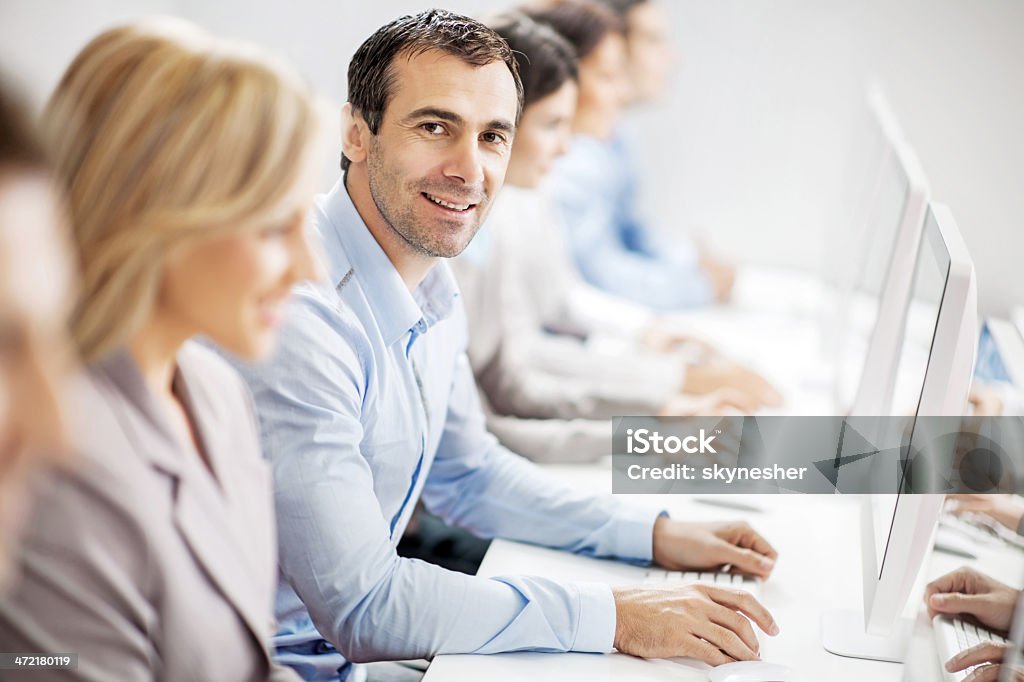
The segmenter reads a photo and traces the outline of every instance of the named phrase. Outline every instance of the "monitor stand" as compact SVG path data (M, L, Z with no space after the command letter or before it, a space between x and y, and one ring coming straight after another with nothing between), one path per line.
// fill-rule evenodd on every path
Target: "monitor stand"
M900 618L894 625L892 632L884 636L871 635L865 632L863 612L850 610L829 610L822 613L822 644L827 651L840 656L899 663L904 663L914 626L914 620L907 618Z

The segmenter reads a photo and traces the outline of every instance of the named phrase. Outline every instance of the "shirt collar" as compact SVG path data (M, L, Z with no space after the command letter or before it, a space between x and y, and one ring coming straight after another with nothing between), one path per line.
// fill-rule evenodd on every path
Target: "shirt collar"
M350 273L358 279L385 344L391 345L419 325L422 331L451 315L459 291L447 262L437 263L414 292L410 292L401 277L360 216L349 195L342 175L329 193L318 198L317 225L327 255L329 276L336 289Z

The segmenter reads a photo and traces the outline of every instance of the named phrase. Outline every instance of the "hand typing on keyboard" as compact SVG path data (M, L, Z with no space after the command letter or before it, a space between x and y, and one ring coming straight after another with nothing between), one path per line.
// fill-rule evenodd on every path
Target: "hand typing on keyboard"
M669 579L667 573L664 583L612 588L616 611L615 647L621 652L647 658L692 657L714 665L735 661L758 659L759 643L751 622L770 635L776 635L779 629L769 612L754 596L733 584L684 583ZM685 523L662 517L655 522L653 533L653 558L655 563L671 571L713 569L728 565L746 573L766 578L772 572L777 554L770 544L747 524L740 522L708 523Z
M616 611L615 648L622 652L646 658L693 657L715 666L733 661L756 660L759 656L759 643L750 621L770 635L778 635L779 629L769 612L750 593L731 587L697 583L677 586L661 585L646 585L612 588Z
M953 494L946 497L954 503L950 510L958 515L973 513L984 514L1002 525L1011 531L1017 532L1024 517L1024 498L1015 495L1005 494Z
M653 558L655 563L665 568L676 570L706 570L729 564L739 571L761 577L768 577L773 570L777 554L773 547L746 522L733 522L685 523L662 517L656 521L653 534Z
M1015 603L1019 595L1018 591L996 580L973 569L965 567L945 575L930 583L926 589L925 598L930 618L940 614L959 617L970 616L987 628L1004 632L1009 630Z
M985 641L978 644L960 653L949 660L946 664L946 670L953 673L975 668L965 680L971 682L997 682L1000 678L1004 658L1009 645L1002 642ZM1024 670L1015 670L1011 679L1015 682L1024 682Z

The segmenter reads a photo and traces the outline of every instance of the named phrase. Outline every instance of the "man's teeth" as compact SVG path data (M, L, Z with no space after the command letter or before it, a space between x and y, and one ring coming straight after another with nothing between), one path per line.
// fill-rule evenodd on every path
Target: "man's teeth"
M426 193L424 193L427 198L437 204L450 209L463 211L468 209L471 204L453 204L442 200Z

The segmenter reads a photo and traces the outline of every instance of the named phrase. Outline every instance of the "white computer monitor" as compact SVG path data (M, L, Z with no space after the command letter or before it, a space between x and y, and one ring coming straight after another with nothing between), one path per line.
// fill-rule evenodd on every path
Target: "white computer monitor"
M843 341L837 365L836 403L841 413L856 415L883 415L885 400L892 390L904 321L929 193L928 184L918 159L904 138L894 116L883 98L877 92L872 106L885 140L885 153L878 175L878 184L865 227L868 231L858 279L843 305L847 318L842 335Z
M920 432L929 421L916 418L964 415L973 368L977 330L977 294L973 263L948 208L934 204L929 207L912 276L911 296L904 333L899 345L896 386L911 403L907 414L912 418L907 452L915 449L915 443L927 442ZM898 662L903 660L913 623L901 617L910 591L931 545L935 528L945 496L938 494L863 495L862 499L861 540L864 611L831 611L823 614L823 644L827 650L840 655ZM886 401L886 414L891 412L891 401Z
M856 118L850 128L850 136L844 156L845 162L835 208L835 220L830 222L824 232L823 255L820 274L822 281L837 290L849 289L856 280L864 242L860 239L866 219L867 210L877 190L880 171L887 152L886 146L885 122L893 119L890 108L879 84L873 81L865 86L863 107L858 110Z

